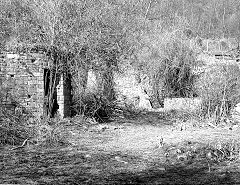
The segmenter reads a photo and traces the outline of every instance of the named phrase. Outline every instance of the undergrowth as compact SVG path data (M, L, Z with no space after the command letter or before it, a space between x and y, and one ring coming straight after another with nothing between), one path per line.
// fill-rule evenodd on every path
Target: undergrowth
M195 51L186 43L187 38L184 33L184 29L188 26L188 23L183 19L177 16L177 20L174 26L167 30L154 30L143 38L143 46L148 46L141 49L136 53L138 54L137 67L140 71L148 75L151 80L152 88L155 99L157 99L159 104L162 105L165 97L170 97L172 98L177 97L195 97L196 95L194 87L195 79L195 74L192 73L192 70L197 64Z
M236 140L228 140L226 141L214 141L210 143L203 143L187 141L179 143L175 145L174 146L170 145L165 148L165 155L168 155L171 159L173 163L183 162L187 162L196 163L200 161L202 161L206 163L211 163L211 165L215 164L216 165L220 162L224 162L228 163L232 162L237 161L239 160L240 148L240 143Z
M219 124L219 121L223 118L230 117L232 111L240 99L240 92L239 90L240 86L239 79L240 71L237 64L228 64L215 64L208 66L206 70L199 78L196 84L197 91L199 96L201 97L203 102L202 105L201 116L207 119L212 119L215 125Z
M113 115L113 114L117 108L116 101L108 100L109 99L105 96L101 94L95 93L88 93L85 95L83 95L83 97L75 101L73 105L73 109L77 115L83 115L87 117L94 118L99 122L104 122L109 120Z

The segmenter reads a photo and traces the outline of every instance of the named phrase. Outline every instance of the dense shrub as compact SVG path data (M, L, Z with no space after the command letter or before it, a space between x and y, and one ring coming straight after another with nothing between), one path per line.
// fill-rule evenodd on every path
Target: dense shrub
M75 113L76 114L80 115L84 115L87 117L95 118L97 120L95 121L103 122L108 120L112 116L114 111L115 111L116 107L117 106L116 101L110 100L105 96L103 94L97 93L87 93L83 95L81 99L75 100L73 103L73 109Z
M104 53L102 56L98 56L95 60L99 60L98 65L93 64L89 65L85 63L84 65L86 66L83 70L84 76L80 74L76 75L76 71L74 72L73 79L74 83L73 88L74 86L73 93L74 91L73 98L73 110L74 114L83 114L88 117L94 117L98 121L103 122L109 119L113 113L116 106L116 100L115 85L113 77L114 77L114 72L118 72L118 58L114 53L110 57L108 53ZM87 80L93 80L92 77L95 78L94 82L90 82ZM93 77L89 74L91 68ZM95 83L90 85L90 83Z
M192 72L192 70L197 64L194 50L190 46L187 42L187 38L184 34L184 30L183 25L187 24L180 19L178 25L169 30L155 33L155 31L151 36L149 33L148 39L144 39L146 43L151 44L147 50L148 51L140 51L138 57L138 68L149 76L152 83L153 93L157 100L158 99L159 103L162 104L165 97L192 97L196 96L194 88L195 75Z
M164 51L167 55L162 59L162 63L161 67L163 70L163 79L165 92L164 96L167 97L193 97L195 96L194 87L194 83L195 77L192 73L192 68L193 68L195 64L195 60L193 51L185 45L178 41L172 41L174 42L167 43Z
M207 67L206 72L201 75L196 84L199 96L203 99L202 111L202 115L207 118L214 117L216 121L220 119L219 118L228 116L231 110L240 100L240 84L239 82L240 70L237 64L217 63L211 65Z

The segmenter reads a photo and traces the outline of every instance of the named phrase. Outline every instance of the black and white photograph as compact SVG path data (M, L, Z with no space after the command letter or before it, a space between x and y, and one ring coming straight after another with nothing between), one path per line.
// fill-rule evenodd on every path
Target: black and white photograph
M0 0L0 185L213 185L240 185L240 0Z

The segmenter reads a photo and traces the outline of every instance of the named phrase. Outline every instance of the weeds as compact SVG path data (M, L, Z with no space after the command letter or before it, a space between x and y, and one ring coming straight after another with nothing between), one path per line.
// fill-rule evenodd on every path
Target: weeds
M163 104L164 98L169 97L195 97L196 95L194 87L195 79L196 75L192 73L192 69L197 65L196 54L192 48L185 42L186 39L183 33L183 24L187 24L181 21L171 28L173 29L166 30L159 33L154 33L150 35L148 40L146 40L146 44L149 44L149 39L151 41L151 45L149 48L147 57L140 53L138 67L139 68L150 77L154 94L160 105ZM140 56L143 55L144 57Z
M163 78L165 89L165 97L193 97L195 96L194 91L194 76L191 72L192 67L193 69L194 62L194 58L193 53L190 49L185 46L180 42L171 42L173 43L168 43L166 47L166 51L165 51L167 55L165 59L162 60L162 66L164 70L163 75L164 73Z
M104 122L109 120L113 115L117 106L115 88L115 84L113 78L113 68L116 67L113 61L118 59L114 58L113 59L109 59L105 62L101 62L101 66L94 66L92 70L96 78L96 83L92 89L88 89L87 82L88 70L84 68L84 73L87 76L75 75L74 82L80 82L75 84L76 89L82 88L78 91L74 91L73 104L72 108L75 114L82 115L82 114L88 117L95 118L99 122Z
M69 131L66 129L64 123L59 120L55 118L47 121L45 120L46 121L43 120L39 122L33 127L35 134L31 141L37 145L43 147L49 147L64 146L69 145L71 144L69 139L70 139Z
M168 156L170 158L177 163L181 161L185 163L187 162L196 163L198 162L211 163L211 165L216 164L220 162L227 162L235 161L239 160L240 146L238 141L236 140L230 140L225 142L217 141L208 144L204 143L192 142L189 141L181 143L175 146L164 146L166 151L165 152Z
M107 97L97 93L96 94L92 93L88 93L80 99L74 102L73 108L78 115L84 115L87 117L95 118L97 121L102 122L106 121L112 116L115 111L116 105L116 103L117 102L108 100Z
M231 109L233 109L235 105L239 102L240 98L240 94L239 89L240 88L239 79L240 71L237 65L233 64L214 64L216 65L209 66L207 71L200 77L197 83L197 88L199 96L203 99L202 110L202 117L209 119L213 119L214 123L218 124L221 119L230 115Z
M17 92L9 85L7 85L9 81L7 78L4 82L3 80L2 83L0 87L0 144L1 146L8 145L17 145L21 144L24 140L30 137L31 137L31 130L29 130L28 123L29 118L33 117L33 116L31 112L27 110L16 101L17 99Z
M5 98L7 100L11 100L10 103L14 101L16 106L10 105L12 108L6 107L7 103L4 99L1 99L0 106L1 106L0 113L0 146L13 145L13 146L17 145L21 145L26 142L32 144L40 146L53 146L65 144L69 144L67 137L68 133L66 131L63 124L60 124L60 120L56 118L52 119L47 118L47 117L43 119L35 115L30 111L24 107L19 104L16 100L15 96L7 89L1 86L1 98Z

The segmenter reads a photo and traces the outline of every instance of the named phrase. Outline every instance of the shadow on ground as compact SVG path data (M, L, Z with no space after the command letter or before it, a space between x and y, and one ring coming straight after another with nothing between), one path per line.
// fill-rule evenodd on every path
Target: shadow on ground
M163 172L162 170L153 169L149 169L145 171L141 172L137 174L125 173L127 174L117 174L110 176L106 182L108 184L142 184L185 184L183 185L190 184L209 184L238 184L240 183L239 176L240 174L236 172L234 173L217 173L211 172L213 173L208 173L206 167L199 167L188 169L186 168L188 167L180 167L172 166L172 167Z
M208 166L206 162L200 161L192 162L191 164L185 163L179 163L171 164L166 162L154 161L125 153L117 152L108 152L83 148L52 148L54 149L28 150L23 149L19 150L2 150L0 154L0 172L1 170L0 181L1 184L52 184L50 185L59 184L70 184L72 185L77 184L81 185L88 184L240 184L240 174L234 168L225 170L225 166L218 165L219 168L212 168L211 172L208 172ZM222 168L223 170L218 170Z
M156 112L141 112L141 113L134 115L131 116L126 119L125 118L121 120L121 119L118 118L117 122L120 123L126 123L126 122L130 123L134 125L141 126L141 125L146 126L146 125L159 126L172 125L173 121L172 117L170 116L174 113Z

